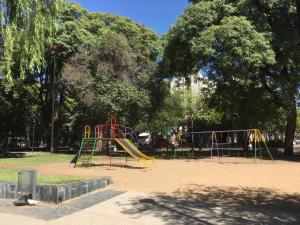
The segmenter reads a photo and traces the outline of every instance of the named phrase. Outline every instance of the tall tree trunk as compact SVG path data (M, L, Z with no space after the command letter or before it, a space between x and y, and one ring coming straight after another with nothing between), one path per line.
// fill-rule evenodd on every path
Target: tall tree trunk
M298 21L298 27L299 37L300 35L300 0L296 0L297 15Z
M54 149L54 153L58 152L59 142L59 128L58 121L55 115L54 129L53 141L54 147L53 145ZM57 115L57 111L56 110L55 114L56 116Z
M284 153L284 154L289 155L293 155L293 145L294 137L296 129L297 109L296 111L296 103L294 100L293 106L290 110L287 119L287 121L285 134Z

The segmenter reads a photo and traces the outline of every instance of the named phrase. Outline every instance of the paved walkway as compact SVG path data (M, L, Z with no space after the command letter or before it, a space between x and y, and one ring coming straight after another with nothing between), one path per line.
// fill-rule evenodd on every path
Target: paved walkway
M123 193L106 190L91 194L88 196L73 200L59 206L42 204L35 207L16 207L12 206L11 200L0 200L0 225L109 225L135 225L139 224L148 225L191 225L195 224L204 225L243 225L247 224L254 225L264 224L277 225L300 225L299 196L277 197L270 199L268 194L264 193L256 198L246 195L236 196L215 190L211 188L208 195L204 195L195 193L191 193L187 196L171 196L160 194L153 195L129 192ZM91 203L91 199L95 199L94 203L102 201L96 204ZM52 213L66 211L66 214L60 213ZM81 207L77 206L82 202ZM74 206L72 210L70 205Z
M78 198L72 199L74 200L67 201L59 205L51 204L40 203L34 207L17 207L13 205L12 200L0 200L0 213L11 213L19 215L24 216L35 218L48 221L57 219L83 210L112 198L119 195L123 193L123 192L114 191L110 190L105 190L103 191L97 191Z
M0 200L0 225L55 225L112 225L116 225L157 224L163 224L163 221L152 216L145 216L141 215L139 216L129 212L132 208L132 203L133 199L146 198L148 195L133 193L123 193L111 191L99 191L101 192L90 194L92 195L72 200L59 206L45 204L41 203L39 206L29 207L14 207L11 200ZM100 202L89 207L93 198ZM81 206L78 205L82 202Z

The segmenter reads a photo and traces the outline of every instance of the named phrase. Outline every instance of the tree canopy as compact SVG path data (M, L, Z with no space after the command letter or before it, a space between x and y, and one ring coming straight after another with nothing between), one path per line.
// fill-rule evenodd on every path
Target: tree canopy
M12 82L14 79L23 78L27 75L30 75L35 72L40 70L42 66L45 66L44 56L46 49L51 43L54 37L56 30L56 22L55 20L62 0L33 1L9 0L1 0L0 4L1 38L3 41L4 48L1 52L1 65L0 69L8 81Z
M105 13L91 13L83 12L80 17L80 20L69 20L65 23L68 27L71 23L73 28L67 36L65 31L60 32L62 35L57 37L57 42L60 43L68 49L68 42L74 36L79 32L83 34L85 38L79 39L77 44L71 46L78 46L78 48L73 50L67 50L67 55L70 55L63 68L62 75L62 81L65 82L70 97L77 99L77 107L73 108L77 113L81 111L78 115L78 121L82 116L90 118L82 121L99 122L103 122L113 116L125 119L126 123L132 125L138 124L140 120L145 120L149 117L149 113L156 103L155 94L152 90L156 86L162 85L159 80L155 81L157 75L157 59L161 53L160 40L154 32L147 28L126 18ZM73 4L73 10L80 11L77 4Z
M230 126L237 126L243 124L248 127L255 126L262 128L272 120L284 112L287 117L285 150L291 154L296 122L296 98L298 94L299 80L299 38L296 6L294 1L277 0L263 1L247 1L215 0L211 1L200 0L196 1L190 1L192 4L179 19L166 36L166 46L164 52L164 61L167 73L171 75L188 77L201 71L215 83L215 91L212 97L211 101L230 118L231 123L238 120L236 124ZM267 118L262 115L270 115L275 116ZM257 118L249 117L253 113Z
M161 53L160 39L153 31L127 18L106 13L92 13L82 8L78 4L58 1L35 1L33 6L29 7L30 1L1 1L1 15L5 20L1 27L1 71L4 78L0 80L1 100L4 104L1 110L1 123L5 128L2 134L2 138L25 135L28 141L31 132L33 121L37 121L37 128L39 132L37 139L47 143L50 137L49 128L51 117L51 91L55 84L55 127L56 145L61 141L68 141L79 136L85 123L93 123L105 122L109 117L116 116L123 118L127 124L134 125L150 116L151 109L160 103L160 98L165 92L161 90L161 95L153 91L161 88L161 80L157 79L158 57ZM19 117L20 121L8 120L21 112L24 118ZM50 46L56 46L53 56ZM64 138L58 138L59 133L64 133ZM22 128L18 129L18 121ZM11 37L9 32L14 32Z

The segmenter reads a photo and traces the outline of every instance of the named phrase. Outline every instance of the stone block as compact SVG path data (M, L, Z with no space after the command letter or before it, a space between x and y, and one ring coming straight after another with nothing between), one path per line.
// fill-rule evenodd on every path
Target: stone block
M57 196L57 188L56 186L48 185L37 185L36 191L37 195L36 195L38 200L48 202L56 202Z
M64 184L65 194L65 200L67 200L71 199L71 189L69 184L65 185Z
M90 181L86 181L88 186L88 192L92 192L93 190L93 182L89 180Z
M4 198L4 184L2 183L0 183L0 198Z
M12 199L16 198L17 196L17 185L15 184L10 184L9 187L9 189L7 193L7 198Z
M107 180L101 180L100 183L100 188L105 188L103 187L107 186Z
M49 202L53 202L57 203L58 201L58 186L51 186L51 191L50 195L48 199L49 199Z
M57 200L56 202L58 203L62 202L66 200L65 197L66 187L64 185L61 185L57 186L57 195L56 199L57 197L56 201Z
M111 177L105 177L103 178L83 181L76 183L61 185L36 185L36 199L39 201L50 202L55 203L59 203L88 193L104 187L111 183ZM0 198L16 198L18 192L17 187L18 187L16 183L6 183L2 182L0 185Z
M78 183L74 183L70 185L71 191L71 198L74 198L79 196L78 185Z
M112 184L112 178L109 176L101 178L104 179L107 181L107 185Z
M78 185L78 187L79 195L83 195L88 193L88 184L85 182L80 182Z
M98 189L97 186L97 180L92 180L93 184L92 192L93 191Z

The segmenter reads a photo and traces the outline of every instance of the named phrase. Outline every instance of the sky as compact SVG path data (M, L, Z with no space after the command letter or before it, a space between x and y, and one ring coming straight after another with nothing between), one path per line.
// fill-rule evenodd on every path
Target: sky
M170 26L175 23L177 19L184 11L188 5L188 0L70 0L78 3L83 7L90 11L99 12L108 12L131 18L131 19L148 27L154 30L157 34L161 35L167 32Z

